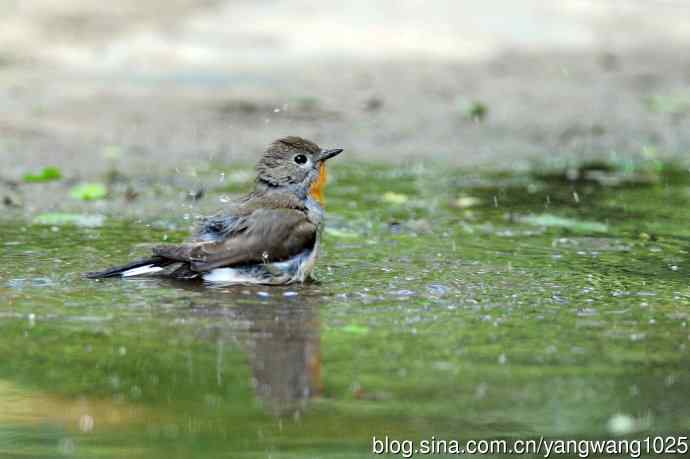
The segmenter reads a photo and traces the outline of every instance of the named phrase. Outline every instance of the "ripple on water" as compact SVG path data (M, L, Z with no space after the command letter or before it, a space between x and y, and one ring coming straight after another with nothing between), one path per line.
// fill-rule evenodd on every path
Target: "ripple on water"
M20 290L28 288L40 288L53 287L57 284L53 279L46 277L34 277L30 278L20 278L10 279L8 282L9 287Z
M316 272L321 284L283 287L206 287L160 281L86 281L76 274L147 252L141 242L181 242L186 224L182 215L171 225L112 221L97 230L63 225L58 233L45 226L8 224L1 227L3 260L0 271L0 374L46 393L51 406L34 393L24 399L42 402L17 406L32 416L27 433L47 425L61 437L75 437L74 447L98 455L126 455L129 450L112 448L125 437L134 450L152 458L167 457L173 449L185 457L216 457L231 451L265 451L267 437L276 450L286 446L298 457L329 456L335 446L359 448L362 432L374 432L384 425L401 439L413 428L421 437L466 426L466 437L517 436L525 432L594 438L649 425L617 410L622 405L627 413L649 413L656 431L680 431L687 427L687 415L677 408L687 405L690 382L687 372L688 348L687 216L678 212L678 202L687 208L690 195L668 207L663 199L676 185L645 189L584 189L579 183L539 184L530 195L492 183L467 193L479 199L470 211L440 204L418 205L429 195L440 201L460 195L461 181L445 172L387 180L385 174L344 168L337 177L355 195L329 197L329 214L342 220L338 231L324 232L324 251ZM111 400L127 409L116 424L109 404L102 414L93 409L55 418L73 407L76 400ZM551 197L548 212L563 219L539 220L540 228L510 216L543 214L546 193ZM390 191L406 195L410 199L384 206L368 198ZM582 222L606 222L606 234L587 232L604 228L577 224ZM6 410L0 380L0 438ZM61 444L39 431L37 444ZM412 222L433 221L432 234ZM215 205L224 191L206 197ZM571 199L575 187L581 202ZM640 231L661 236L639 237ZM89 433L88 445L78 436Z

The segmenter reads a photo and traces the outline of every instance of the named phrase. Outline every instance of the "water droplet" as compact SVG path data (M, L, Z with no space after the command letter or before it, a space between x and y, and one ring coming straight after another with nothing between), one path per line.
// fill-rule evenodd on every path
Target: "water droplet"
M64 438L60 440L59 448L60 450L63 455L67 456L71 456L74 454L76 447L75 449L75 444L73 440L69 438Z
M445 286L444 285L435 283L436 284L430 284L427 288L429 294L437 296L442 296L447 294L449 289Z
M625 435L630 433L634 431L636 423L634 418L626 414L619 414L612 415L607 424L609 432L615 435Z
M477 387L475 391L475 398L479 399L483 399L486 395L488 390L488 386L486 383L482 382Z
M87 433L92 431L94 427L94 421L93 417L87 414L80 416L79 423L79 429L83 432Z
M137 387L136 385L132 387L130 391L130 397L135 400L140 398L142 395L142 390L138 385Z

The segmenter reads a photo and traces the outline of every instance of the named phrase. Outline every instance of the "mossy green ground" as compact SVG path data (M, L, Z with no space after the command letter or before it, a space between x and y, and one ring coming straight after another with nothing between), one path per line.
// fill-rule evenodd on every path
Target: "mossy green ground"
M334 458L369 457L372 436L402 439L579 438L639 437L651 433L687 432L690 427L690 371L688 318L690 311L690 172L684 167L655 163L633 165L592 165L565 172L517 175L471 174L429 165L404 168L369 164L335 165L327 198L328 226L316 284L278 288L253 287L214 288L155 279L91 281L79 275L147 253L142 244L184 240L190 217L173 213L134 220L109 215L102 226L35 224L29 219L0 221L0 454L15 457L213 457ZM246 184L212 187L203 199L215 202L225 194L246 189ZM217 183L213 168L198 180ZM179 189L159 199L176 198Z

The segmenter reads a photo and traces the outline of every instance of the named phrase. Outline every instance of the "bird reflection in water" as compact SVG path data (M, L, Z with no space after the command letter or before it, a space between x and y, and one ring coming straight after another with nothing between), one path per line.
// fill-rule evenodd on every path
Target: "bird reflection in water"
M322 394L321 371L320 336L318 309L314 305L281 303L275 306L274 318L266 317L256 314L259 309L248 307L243 311L251 324L245 345L253 375L253 381L258 398L275 414L282 414L301 411L309 399Z
M219 316L210 331L218 340L218 354L221 359L225 343L237 343L246 354L252 375L252 381L257 397L267 412L277 416L298 415L304 411L309 399L322 395L319 309L321 294L312 287L303 286L298 293L287 288L272 288L268 291L257 287L236 287L217 289L205 289L203 305L194 300L192 304L194 315L203 314ZM221 383L222 375L217 375Z

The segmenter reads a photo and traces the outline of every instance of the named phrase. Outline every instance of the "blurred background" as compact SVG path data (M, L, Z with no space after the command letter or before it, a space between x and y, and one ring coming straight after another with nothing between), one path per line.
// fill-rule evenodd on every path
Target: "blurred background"
M253 159L274 137L300 134L329 147L344 147L352 157L389 161L433 159L460 165L505 169L526 168L535 161L576 161L608 155L686 157L690 143L690 5L682 1L620 0L515 0L383 0L379 1L231 0L123 0L108 3L83 0L0 0L0 166L6 178L16 178L28 169L57 163L66 173L91 175L105 172L108 158L116 150L124 173L137 172L148 166Z

